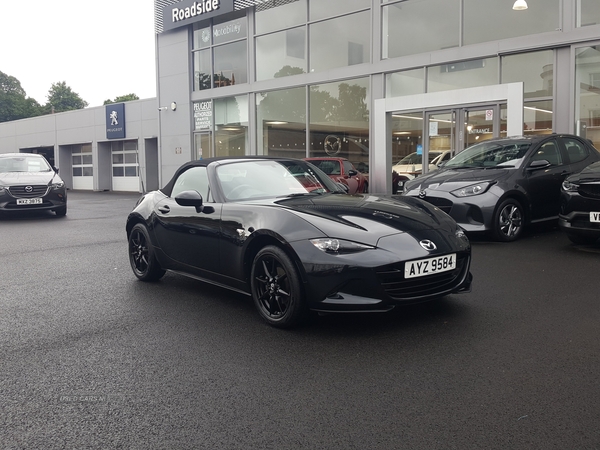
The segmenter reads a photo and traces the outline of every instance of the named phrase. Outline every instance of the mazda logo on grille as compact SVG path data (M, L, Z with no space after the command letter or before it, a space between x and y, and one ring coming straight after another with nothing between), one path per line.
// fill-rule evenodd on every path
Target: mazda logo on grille
M26 192L29 193L33 192L33 187L31 186L26 186L25 189Z
M421 240L419 243L424 249L428 251L432 251L437 249L436 245L430 240Z
M426 191L424 190L420 190L418 196L420 197L418 198L424 199L426 196Z

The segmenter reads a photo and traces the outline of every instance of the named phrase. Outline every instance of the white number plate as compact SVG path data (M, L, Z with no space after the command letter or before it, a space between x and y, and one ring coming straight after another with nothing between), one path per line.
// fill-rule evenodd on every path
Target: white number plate
M17 202L16 200L17 205L23 205L42 204L43 202L44 201L40 198L33 198L29 199L17 199Z
M590 212L590 222L600 222L600 212Z
M452 270L456 268L456 254L451 254L438 257L407 262L405 265L405 278L419 277Z

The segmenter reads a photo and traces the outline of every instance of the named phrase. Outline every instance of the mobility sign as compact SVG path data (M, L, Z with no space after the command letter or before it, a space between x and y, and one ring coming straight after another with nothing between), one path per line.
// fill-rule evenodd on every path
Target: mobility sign
M183 0L183 1L164 7L163 12L163 29L165 31L181 27L198 21L203 20L234 11L234 0Z
M125 106L123 102L118 104L110 104L105 106L106 124L106 135L107 139L123 139L126 137L125 122Z

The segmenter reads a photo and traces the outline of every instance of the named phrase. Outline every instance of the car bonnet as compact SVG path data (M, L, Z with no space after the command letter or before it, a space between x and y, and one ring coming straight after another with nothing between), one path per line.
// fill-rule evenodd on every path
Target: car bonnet
M10 186L13 185L34 184L41 185L39 184L48 185L56 174L53 170L46 172L6 172L0 173L0 185Z
M375 245L380 237L401 233L411 233L430 229L445 230L450 233L454 233L456 226L452 219L433 206L418 199L407 197L396 198L367 195L331 195L278 199L275 203L288 209L313 225L329 236L341 238L352 238L357 235L361 235L360 241Z
M491 169L481 169L477 168L471 169L446 169L442 168L425 175L420 176L408 183L406 187L407 191L429 188L447 192L472 184L484 181L491 182L504 178L510 175L512 169L501 169L497 168Z

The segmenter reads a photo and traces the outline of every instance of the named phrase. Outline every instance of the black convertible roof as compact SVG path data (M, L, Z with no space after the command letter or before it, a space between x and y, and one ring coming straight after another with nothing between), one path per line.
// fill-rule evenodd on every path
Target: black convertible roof
M179 167L171 179L160 191L170 197L175 181L179 175L192 167L206 167L213 163L233 161L266 160L289 161L293 161L305 163L305 161L299 159L284 157L260 156L224 156L220 157L215 157L190 161Z

